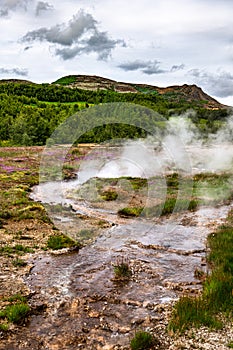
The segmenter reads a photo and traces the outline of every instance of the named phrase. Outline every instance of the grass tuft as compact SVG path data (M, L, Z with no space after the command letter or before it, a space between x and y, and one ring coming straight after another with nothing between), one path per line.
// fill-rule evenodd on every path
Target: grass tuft
M124 279L128 279L130 278L132 274L129 264L127 260L122 259L122 260L117 262L116 265L112 265L114 266L114 269L115 279L119 280Z
M9 305L4 309L4 310L0 312L0 318L5 318L10 322L17 324L22 324L25 319L28 316L30 309L29 305L28 305L24 303L15 303L17 304Z
M143 331L138 331L133 338L130 343L130 346L132 350L141 350L152 349L152 347L156 344L158 344L158 340L155 339L151 333Z
M62 235L57 235L53 236L50 236L47 243L47 247L50 249L54 250L58 250L64 248L68 248L75 247L77 246L77 242L76 242L70 238L66 236Z

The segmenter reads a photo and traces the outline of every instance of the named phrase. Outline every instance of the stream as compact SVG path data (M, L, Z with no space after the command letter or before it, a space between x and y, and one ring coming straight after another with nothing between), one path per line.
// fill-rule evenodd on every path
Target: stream
M201 290L202 284L195 271L207 273L206 256L207 251L206 238L219 224L223 223L232 204L213 207L201 207L194 212L175 213L168 217L147 218L120 218L117 214L114 205L109 209L92 205L86 200L81 201L70 195L70 191L84 184L85 181L57 182L41 184L34 189L32 198L48 206L61 204L64 209L50 212L56 226L63 232L74 238L78 238L85 244L80 251L63 254L45 254L38 256L31 261L33 267L26 281L31 291L30 303L36 309L44 311L32 316L29 326L30 334L41 341L41 349L115 349L126 348L135 331L139 327L153 330L160 319L160 312L164 305L173 303L182 294L198 294ZM127 262L133 274L128 281L117 281L114 277L114 266L122 261ZM126 171L117 175L131 176L133 174ZM59 185L63 191L58 191ZM100 174L103 176L103 167Z

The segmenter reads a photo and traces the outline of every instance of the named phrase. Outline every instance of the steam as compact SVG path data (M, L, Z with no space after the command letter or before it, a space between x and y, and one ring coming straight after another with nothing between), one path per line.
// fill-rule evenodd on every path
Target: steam
M221 129L217 133L210 135L208 139L204 139L198 129L192 122L189 117L193 115L194 111L190 111L181 116L171 118L167 123L166 132L165 136L152 137L150 136L146 139L134 141L125 141L121 147L112 144L108 144L98 147L90 152L81 165L79 172L79 182L84 184L90 177L117 178L125 176L149 178L153 176L162 175L175 171L180 172L185 175L192 175L196 173L206 172L219 173L233 170L233 117L229 118Z

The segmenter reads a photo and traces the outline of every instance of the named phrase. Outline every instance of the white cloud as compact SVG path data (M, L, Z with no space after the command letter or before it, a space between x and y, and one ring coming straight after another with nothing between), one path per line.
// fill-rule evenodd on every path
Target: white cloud
M202 0L150 0L127 2L120 0L68 0L64 2L56 0L0 0L0 31L5 34L0 37L1 57L1 67L27 67L29 79L33 81L53 81L61 75L72 74L93 74L105 76L120 81L129 81L153 84L159 86L188 83L197 83L207 91L216 97L229 99L233 94L232 90L233 28L232 12L233 8L233 2L229 0L218 1ZM194 67L199 71L193 72Z

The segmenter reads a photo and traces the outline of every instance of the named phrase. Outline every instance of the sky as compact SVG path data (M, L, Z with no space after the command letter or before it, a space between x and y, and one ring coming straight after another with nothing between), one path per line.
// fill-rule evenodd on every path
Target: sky
M24 79L39 83L50 83L65 75L82 74L97 75L123 82L140 83L146 83L162 87L173 85L194 84L199 86L207 93L222 103L233 106L233 0L136 0L132 1L114 0L50 0L46 1L30 0L0 0L0 79Z

